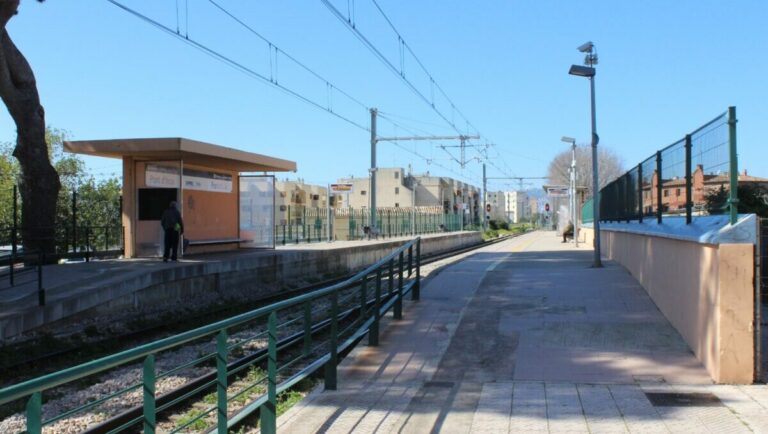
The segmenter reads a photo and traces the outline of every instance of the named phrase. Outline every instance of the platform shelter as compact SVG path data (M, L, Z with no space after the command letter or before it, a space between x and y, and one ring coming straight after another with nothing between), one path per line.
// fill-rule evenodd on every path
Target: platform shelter
M185 229L182 240L185 254L248 248L274 248L274 176L269 173L296 171L295 162L183 138L143 138L106 140L64 141L64 151L80 154L123 159L122 211L125 257L151 257L162 255L163 235L159 217L171 201L176 201L183 217Z

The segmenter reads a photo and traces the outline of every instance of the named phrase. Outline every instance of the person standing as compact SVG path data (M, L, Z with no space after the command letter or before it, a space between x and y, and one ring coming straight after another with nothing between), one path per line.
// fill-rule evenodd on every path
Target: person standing
M177 204L175 201L171 201L168 208L163 213L161 217L161 225L164 231L164 248L163 261L167 262L169 258L169 254L172 261L177 261L177 257L179 241L180 236L184 231L182 216L177 208Z

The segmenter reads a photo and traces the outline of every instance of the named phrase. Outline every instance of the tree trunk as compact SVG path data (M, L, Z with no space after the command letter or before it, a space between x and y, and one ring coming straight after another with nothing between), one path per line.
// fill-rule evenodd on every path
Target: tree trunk
M34 75L29 64L10 38L5 27L8 21L16 12L20 0L0 0L0 28L3 32L0 36L0 95L17 127L17 141L13 154L19 162L21 170L20 189L22 201L22 239L26 251L41 251L47 253L53 253L55 249L55 226L56 204L60 185L59 176L51 164L45 139L45 123L44 110L40 103Z

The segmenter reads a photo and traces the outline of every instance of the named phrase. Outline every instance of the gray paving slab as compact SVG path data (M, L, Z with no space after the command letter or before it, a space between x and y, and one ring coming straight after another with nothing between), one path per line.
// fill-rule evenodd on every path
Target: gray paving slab
M463 260L445 268L424 283L421 303L407 303L403 322L388 319L378 347L359 347L341 364L339 374L339 391L313 393L300 409L278 420L280 432L483 433L572 433L767 432L768 387L713 385L702 365L634 279L622 267L607 261L605 269L590 269L591 251L560 243L551 232L537 232L478 251ZM723 405L714 407L654 407L645 392L713 392Z

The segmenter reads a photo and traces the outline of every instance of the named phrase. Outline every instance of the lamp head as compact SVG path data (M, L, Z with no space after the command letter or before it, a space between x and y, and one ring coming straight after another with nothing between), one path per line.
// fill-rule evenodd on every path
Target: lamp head
M584 77L590 77L588 78L594 77L595 73L595 69L591 67L578 65L572 65L569 71L569 74L572 75Z

